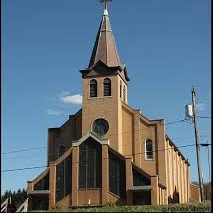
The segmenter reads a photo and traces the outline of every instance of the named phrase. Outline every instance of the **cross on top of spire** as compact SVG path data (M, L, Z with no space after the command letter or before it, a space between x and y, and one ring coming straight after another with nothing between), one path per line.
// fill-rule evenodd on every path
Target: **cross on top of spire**
M107 7L107 3L113 0L99 0L102 4L104 1L104 15L108 15Z
M95 64L99 61L101 61L106 65L109 67L117 67L121 65L118 52L116 46L111 27L106 5L110 0L99 0L99 2L103 2L105 3L104 12L100 26L97 34L95 43L93 49L88 68L92 67Z

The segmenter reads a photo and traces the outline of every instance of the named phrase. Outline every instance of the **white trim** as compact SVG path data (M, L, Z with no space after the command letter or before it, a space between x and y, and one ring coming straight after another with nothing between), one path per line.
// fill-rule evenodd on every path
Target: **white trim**
M11 197L9 198L7 198L1 205L1 212L5 212L3 211L6 210L9 202L10 199L11 201ZM11 202L10 201L10 203L11 203Z
M90 137L91 137L95 140L101 144L104 144L109 145L110 143L109 139L102 139L95 135L91 132L89 132L87 133L78 140L77 141L73 141L72 143L72 147L76 147L81 145L84 141Z
M151 185L148 185L144 186L133 186L127 187L127 190L135 191L140 190L146 191L147 189L148 191L152 190L152 186Z
M89 100L98 99L108 98L112 98L112 96L101 96L97 97L90 97L86 98Z

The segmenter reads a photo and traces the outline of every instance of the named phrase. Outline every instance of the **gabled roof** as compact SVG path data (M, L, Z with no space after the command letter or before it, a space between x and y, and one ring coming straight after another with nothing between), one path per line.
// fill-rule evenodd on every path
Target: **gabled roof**
M107 66L112 67L120 66L120 60L118 52L116 46L114 38L112 31L110 22L107 10L105 10L103 15L101 23L97 34L95 43L93 49L88 68L92 66L94 64L99 60L100 60L107 65Z
M81 137L81 138L76 141L72 141L72 147L80 146L83 142L85 142L86 139L91 138L92 138L96 141L101 144L109 144L109 140L108 139L104 139L100 138L96 135L91 132L87 132L86 134Z

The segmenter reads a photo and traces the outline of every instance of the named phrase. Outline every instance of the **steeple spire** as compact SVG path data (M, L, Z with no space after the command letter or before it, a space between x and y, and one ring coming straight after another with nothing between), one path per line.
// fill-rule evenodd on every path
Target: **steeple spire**
M118 53L114 39L112 32L112 31L108 14L107 6L107 2L112 0L101 0L101 2L104 2L104 11L101 23L97 34L96 39L91 57L90 59L89 66L90 67L98 61L100 60L104 63L109 67L121 66L120 65L120 61Z
M104 15L108 15L107 6L107 2L111 1L113 0L100 0L100 2L104 2Z

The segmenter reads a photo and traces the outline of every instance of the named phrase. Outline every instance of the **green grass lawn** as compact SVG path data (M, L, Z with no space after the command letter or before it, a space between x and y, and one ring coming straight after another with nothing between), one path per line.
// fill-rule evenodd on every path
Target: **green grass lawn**
M211 212L211 202L209 201L208 201L200 203L196 202L192 202L183 204L179 204L159 205L148 205L128 206L117 206L113 204L106 205L102 207L88 208L84 208L74 209L64 210L57 206L52 209L51 212L64 212L62 211L69 212Z

